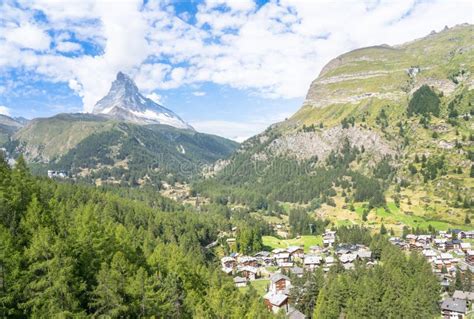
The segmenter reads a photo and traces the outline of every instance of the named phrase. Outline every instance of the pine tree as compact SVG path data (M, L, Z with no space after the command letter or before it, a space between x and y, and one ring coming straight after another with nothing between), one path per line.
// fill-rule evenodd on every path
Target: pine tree
M132 267L126 259L123 253L116 252L109 266L105 261L102 265L97 277L98 284L93 293L94 297L93 301L91 305L96 309L95 314L114 317L127 316L130 305L126 290L127 279L131 276L132 271Z

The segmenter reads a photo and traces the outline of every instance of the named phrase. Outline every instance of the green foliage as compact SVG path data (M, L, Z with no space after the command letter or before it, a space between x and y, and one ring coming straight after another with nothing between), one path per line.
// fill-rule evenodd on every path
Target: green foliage
M440 112L440 100L437 94L427 85L423 85L415 92L410 100L407 111L409 116L416 114L427 116L430 114L437 116L439 116Z
M330 271L324 288L320 290L313 316L315 318L340 318L343 314L349 318L380 318L382 313L384 317L393 318L432 318L439 315L439 308L438 303L440 287L436 277L432 272L430 266L421 255L414 253L407 257L397 248L381 237L375 237L371 246L379 246L381 262L372 268L359 265L353 271L341 272Z
M200 213L185 211L182 207L147 190L101 189L59 183L32 177L21 158L13 170L0 160L0 317L63 318L68 317L149 317L182 318L200 317L243 318L248 311L264 318L270 315L265 310L262 302L256 303L254 296L240 293L235 287L231 279L215 268L214 255L204 247L217 239L218 231L232 228L226 212L214 206L203 206ZM242 231L257 226L258 232L253 234L253 249L260 249L256 245L261 242L259 223L250 218L248 224L238 214L234 221Z
M318 219L317 220L311 217L305 210L301 209L292 209L289 214L289 218L290 232L292 237L295 237L299 235L319 235L323 233L325 229L329 222Z

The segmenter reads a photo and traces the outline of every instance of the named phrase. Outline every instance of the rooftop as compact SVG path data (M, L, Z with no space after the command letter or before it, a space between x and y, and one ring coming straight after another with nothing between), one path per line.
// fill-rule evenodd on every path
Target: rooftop
M441 309L443 310L447 310L456 312L461 313L466 313L466 300L451 298L447 298L442 302Z

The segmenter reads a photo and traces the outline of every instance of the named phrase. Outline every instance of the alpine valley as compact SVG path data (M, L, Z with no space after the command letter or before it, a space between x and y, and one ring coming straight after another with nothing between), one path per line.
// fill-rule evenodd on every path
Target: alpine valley
M379 45L350 51L331 60L310 85L304 103L294 115L240 144L222 137L200 133L171 110L144 96L129 75L119 71L107 94L88 113L60 114L47 118L28 119L0 115L0 318L124 318L287 319L472 318L474 307L474 25L464 23L397 46ZM39 103L63 90L65 79L77 77L76 89L80 88L85 102L89 100L92 75L113 68L136 71L140 79L147 65L164 77L160 88L178 87L171 94L182 92L184 101L192 89L195 95L223 99L229 97L236 103L262 78L277 86L276 75L295 74L310 61L307 52L327 52L340 43L360 43L361 30L371 37L371 27L381 25L375 37L400 27L392 40L411 28L427 24L450 7L449 19L456 19L466 4L445 5L443 1L400 2L370 1L354 6L355 1L308 2L301 7L294 1L119 1L69 2L65 11L61 3L6 1L1 7L0 48L0 81L1 101L12 101L11 91ZM239 95L227 95L226 79L233 76L252 83L239 85ZM56 60L72 70L51 83L42 77L61 74ZM354 13L358 31L347 30L351 25L334 26ZM2 103L0 112L14 114L25 105ZM293 55L314 39L318 51L305 50ZM255 99L255 109L264 110L261 100ZM43 94L41 100L24 87ZM274 72L261 66L272 62ZM294 67L288 74L280 70Z
M473 204L474 148L473 120L474 106L474 56L472 44L473 25L460 25L408 43L392 47L384 45L358 49L339 56L328 63L311 85L302 108L288 120L273 125L264 132L247 140L238 148L238 143L216 136L199 133L172 111L143 96L131 78L119 71L108 94L96 104L91 114L63 114L29 121L1 116L0 121L0 138L11 157L23 154L35 173L46 174L46 170L62 172L70 178L98 184L118 184L124 186L154 185L159 188L164 184L190 183L192 194L200 194L215 202L245 207L262 215L276 215L282 222L289 208L301 208L320 218L327 219L336 225L364 224L375 226L382 223L398 231L405 227L446 229L452 226L466 227L471 218Z

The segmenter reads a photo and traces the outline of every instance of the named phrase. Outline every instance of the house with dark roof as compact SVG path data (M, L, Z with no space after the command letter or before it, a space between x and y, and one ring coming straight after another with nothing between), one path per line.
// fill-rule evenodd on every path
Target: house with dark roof
M442 302L441 307L441 313L443 318L448 319L461 319L465 318L467 310L467 304L466 300L460 299L451 298L447 298Z

